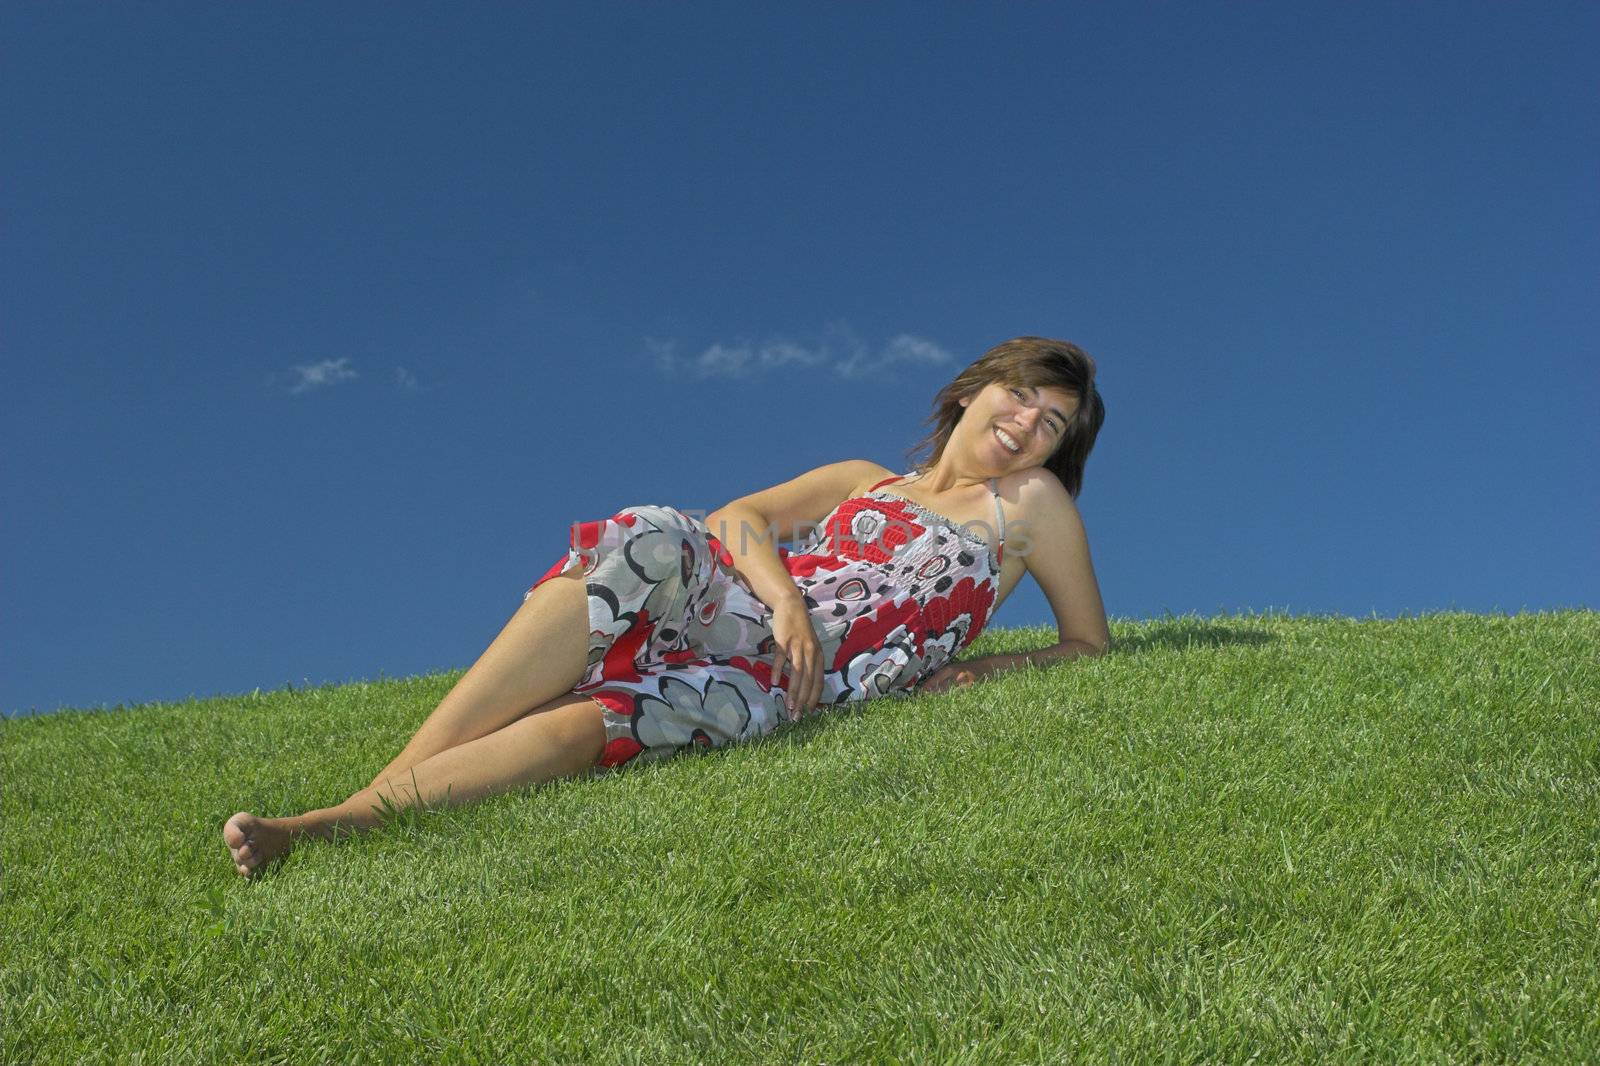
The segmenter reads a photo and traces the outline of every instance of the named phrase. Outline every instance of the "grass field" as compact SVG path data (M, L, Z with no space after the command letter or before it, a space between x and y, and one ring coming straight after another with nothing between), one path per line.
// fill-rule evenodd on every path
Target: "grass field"
M1114 622L1110 655L1005 675L947 695L874 702L784 728L762 742L500 797L472 808L414 812L355 842L306 845L257 883L233 873L219 830L236 809L276 815L336 802L368 782L459 674L0 722L1 1053L7 1062L292 1062L903 1063L1301 1061L1600 1061L1600 613L1438 614L1390 621L1272 615ZM973 652L1019 651L1051 642L1053 630L990 630Z

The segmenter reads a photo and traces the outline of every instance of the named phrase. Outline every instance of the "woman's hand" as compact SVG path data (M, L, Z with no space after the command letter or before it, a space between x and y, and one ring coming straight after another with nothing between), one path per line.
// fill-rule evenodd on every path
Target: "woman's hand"
M789 679L785 689L787 707L792 721L814 709L823 691L823 651L803 598L796 597L783 603L773 612L772 627L775 645L772 675L773 685L778 687L786 663L789 668Z
M941 693L953 688L966 688L977 680L977 673L966 664L952 663L940 668L916 686L917 693Z

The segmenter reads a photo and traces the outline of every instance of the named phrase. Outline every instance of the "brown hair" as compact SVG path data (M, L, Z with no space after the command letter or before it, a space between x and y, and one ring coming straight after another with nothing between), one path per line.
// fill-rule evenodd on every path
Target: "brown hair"
M907 454L912 456L925 447L932 447L930 456L914 468L923 472L937 463L964 409L959 401L972 396L991 383L1032 387L1056 387L1077 395L1079 402L1054 453L1043 466L1055 475L1074 499L1081 491L1084 467L1105 419L1104 403L1094 383L1096 364L1088 354L1071 342L1025 335L999 344L975 361L935 396L932 415L926 420L934 429Z

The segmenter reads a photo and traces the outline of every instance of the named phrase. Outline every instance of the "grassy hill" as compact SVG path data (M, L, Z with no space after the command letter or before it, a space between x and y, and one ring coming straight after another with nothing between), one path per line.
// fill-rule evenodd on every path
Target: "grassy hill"
M5 1062L216 1061L908 1062L1173 1061L1597 1061L1600 1050L1600 613L1438 614L1394 621L1250 615L1114 623L1111 655L1006 675L948 695L868 703L788 727L759 743L500 797L470 809L419 811L353 843L305 845L262 881L234 875L219 830L234 810L280 815L337 801L368 782L457 679L451 675L0 721L0 1055ZM996 629L980 639L976 654L1039 647L1054 632Z

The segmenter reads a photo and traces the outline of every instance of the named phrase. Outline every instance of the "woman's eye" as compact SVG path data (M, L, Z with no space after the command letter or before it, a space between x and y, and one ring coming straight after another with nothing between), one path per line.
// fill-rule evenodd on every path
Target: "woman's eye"
M1014 396L1015 396L1019 399L1023 399L1023 394L1021 390L1014 387L1010 390Z

